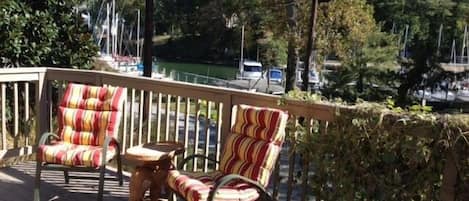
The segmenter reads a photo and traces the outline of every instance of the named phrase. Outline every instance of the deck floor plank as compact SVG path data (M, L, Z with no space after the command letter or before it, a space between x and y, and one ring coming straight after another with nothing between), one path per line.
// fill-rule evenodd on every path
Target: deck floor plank
M41 179L41 201L92 201L96 200L98 189L98 180L75 179L70 178L70 183L65 185L63 172L55 171L43 171ZM33 200L33 193L36 162L32 161L28 161L10 167L0 168L0 201L29 201ZM106 180L104 190L104 201L127 201L129 197L129 174L124 174L124 184L121 188L116 181ZM286 195L288 171L288 154L282 152L280 160L280 177L279 200L286 200ZM295 175L293 185L292 200L296 201L300 199L300 194L302 190L299 180L299 176ZM98 177L98 173L86 173L70 172L70 176ZM115 177L115 172L108 170L105 177ZM295 169L295 174L300 170L301 165L296 165L299 167ZM309 197L309 200L315 197Z
M53 171L43 171L41 179L41 201L79 201L96 200L98 189L98 180L75 179L71 178L69 184L65 184L64 181L63 172ZM29 201L33 200L33 195L35 171L35 162L31 161L5 168L0 168L0 201ZM121 188L116 181L106 180L104 190L104 201L127 201L129 192L128 188L129 184L129 178L124 176L124 184ZM70 172L71 176L75 175L97 177L98 173L84 173ZM106 177L114 177L115 173L107 170Z

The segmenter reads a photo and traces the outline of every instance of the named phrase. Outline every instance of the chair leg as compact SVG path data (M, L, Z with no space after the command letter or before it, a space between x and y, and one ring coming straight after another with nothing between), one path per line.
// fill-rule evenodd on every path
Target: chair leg
M118 170L117 177L119 178L117 178L119 182L119 186L123 186L123 181L122 166L121 154L119 153L117 153L117 165Z
M41 171L42 167L41 162L38 158L37 160L36 173L35 183L34 194L34 201L40 201L40 183Z
M105 171L105 165L102 165L100 169L99 185L98 190L97 201L102 201L103 199L104 187Z
M69 184L69 171L67 170L65 170L63 171L64 175L64 179L66 184Z

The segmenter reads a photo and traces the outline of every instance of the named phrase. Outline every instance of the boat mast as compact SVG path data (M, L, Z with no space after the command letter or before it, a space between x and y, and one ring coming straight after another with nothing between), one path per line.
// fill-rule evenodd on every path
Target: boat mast
M106 54L109 55L110 51L110 43L109 45L110 41L109 42L110 34L110 17L109 19L110 11L110 6L108 2L107 4L107 9L106 22L107 26L106 35Z
M125 20L122 20L121 25L120 34L120 38L118 44L119 44L118 48L119 47L118 49L119 55L123 55L122 49L123 39L124 34Z
M137 30L136 37L137 45L136 54L137 58L140 58L140 37L139 39L140 33L140 9L138 9L137 12Z
M467 64L469 64L469 48L466 47L466 52L467 60ZM466 44L469 44L469 36L466 35ZM467 29L467 24L466 27Z
M119 17L118 13L116 13L116 17L114 25L115 25L114 28L114 37L113 35L114 43L114 54L117 55L118 53L118 32L119 34L118 30L119 26L118 27L119 23Z
M456 51L455 44L455 40L453 40L452 45L451 55L450 58L450 62L456 63Z
M115 44L116 26L115 28L116 21L115 4L115 0L112 0L112 23L111 30L112 46L112 55L114 56L116 52L115 51Z
M462 46L461 57L460 62L463 63L464 63L465 50L467 43L466 45L467 39L467 25L466 25L464 30L463 41L462 40L463 44Z
M440 55L440 49L442 37L443 25L444 24L440 24L439 32L438 41L437 50L437 54Z
M244 35L245 27L243 24L242 26L241 43L240 55L239 66L239 70L241 77L243 76L244 66L243 67L243 62L244 58L243 57L244 51L243 53L244 45Z
M133 34L133 27L134 29L133 25L130 29L128 40L129 41L130 41L134 38L132 38ZM130 52L130 55L132 55L131 51L129 51L128 46L126 46L126 50Z
M403 48L404 46L404 57L407 58L407 43L408 35L409 25L406 25L405 28L404 43Z

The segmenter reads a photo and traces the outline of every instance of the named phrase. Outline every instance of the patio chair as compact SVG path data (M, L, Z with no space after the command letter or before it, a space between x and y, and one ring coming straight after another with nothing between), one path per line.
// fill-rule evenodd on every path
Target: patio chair
M238 105L234 112L236 116L234 124L231 129L231 133L226 137L224 150L221 157L219 170L207 173L199 172L190 172L179 170L173 170L168 172L167 184L171 190L184 199L190 201L211 201L216 200L231 201L272 200L272 198L266 190L270 176L273 170L284 140L286 123L288 118L288 113L279 110L242 105ZM192 155L183 160L179 165L177 169L181 169L185 163L195 158L208 158L203 155Z
M65 183L69 183L69 171L90 172L99 172L99 187L97 201L102 200L105 175L105 168L106 164L116 157L118 168L117 179L121 187L123 184L120 151L120 147L117 140L118 131L121 118L123 102L127 91L123 88L117 87L104 87L90 86L78 84L69 84L60 103L57 116L59 128L58 135L51 133L47 133L43 134L39 141L37 155L36 182L35 180L34 201L40 201L40 178L42 170L47 170L64 171Z

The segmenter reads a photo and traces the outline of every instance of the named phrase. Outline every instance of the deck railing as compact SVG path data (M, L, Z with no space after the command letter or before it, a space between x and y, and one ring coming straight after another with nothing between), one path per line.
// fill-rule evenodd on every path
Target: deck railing
M39 122L42 118L37 118L38 111L46 109L41 107L43 99L42 97L45 91L44 87L46 68L32 68L16 69L2 69L0 72L0 91L1 106L0 110L1 116L1 141L0 164L4 165L11 160L16 160L20 157L28 156L33 154L37 130L45 130Z
M219 159L225 135L229 132L231 125L232 107L238 104L242 104L278 108L288 111L292 121L310 122L305 126L320 125L326 127L328 123L333 120L336 110L335 106L324 104L314 104L291 100L285 100L286 104L278 105L280 97L264 94L172 81L165 81L141 77L133 77L115 73L53 68L14 68L0 70L0 102L1 108L0 164L5 165L8 161L30 156L34 153L34 147L39 135L47 131L57 131L55 117L58 102L64 91L66 84L70 82L91 84L100 86L105 85L119 86L127 88L127 97L125 104L124 116L119 135L123 153L129 148L143 143L168 140L175 140L184 144L186 148L185 156L194 153L215 157ZM296 147L289 139L293 139L296 132L292 131L284 146L274 174L271 180L270 188L273 195L277 200L307 200L311 199L308 194L309 188L308 184L310 168L308 161L303 161L297 153ZM210 164L205 160L190 163L186 168L207 171L218 167ZM454 167L449 165L447 170L443 173L444 177L454 179ZM454 188L454 186L445 186L445 188Z
M1 161L5 161L9 158L16 158L31 155L34 151L34 145L40 133L57 130L55 118L56 114L57 104L68 82L83 83L100 86L105 85L119 86L127 88L127 98L125 102L125 108L119 136L124 151L129 148L147 142L174 140L184 143L186 150L183 156L195 153L204 154L219 159L223 143L224 135L228 134L231 125L232 107L238 104L245 104L278 108L288 111L292 118L302 117L308 120L313 120L325 122L332 120L334 108L326 105L314 105L296 101L289 101L287 106L278 106L279 96L274 96L229 89L172 81L165 81L140 77L133 77L115 73L53 68L15 68L0 70L1 94L1 136L2 142ZM303 171L298 167L294 147L287 142L271 183L273 195L282 200L291 200L293 196L306 196L306 191L298 190L300 178L295 178L296 171ZM217 167L211 165L206 161L195 161L185 168L207 171ZM32 122L36 125L32 132L21 131L33 127ZM36 95L34 100L29 100L32 94ZM7 125L12 125L13 129L9 129ZM306 184L307 176L302 181Z

